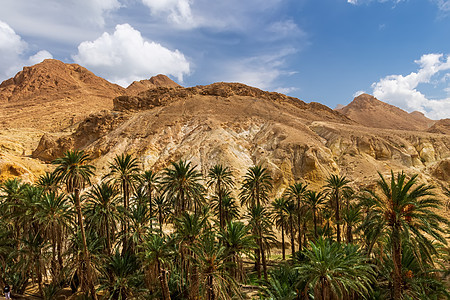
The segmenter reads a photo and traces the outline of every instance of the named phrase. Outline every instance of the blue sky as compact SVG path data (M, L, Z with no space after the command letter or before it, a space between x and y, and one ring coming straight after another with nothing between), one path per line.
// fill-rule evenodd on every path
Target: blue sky
M301 99L307 102L316 101L334 108L338 104L347 104L359 93L366 92L408 111L420 110L433 119L450 118L450 0L226 0L3 0L0 12L0 81L11 77L25 65L31 65L45 58L56 58L68 63L79 63L100 76L124 86L135 80L144 79L160 73L166 74L184 86L203 85L219 81L238 81L270 91L278 91Z

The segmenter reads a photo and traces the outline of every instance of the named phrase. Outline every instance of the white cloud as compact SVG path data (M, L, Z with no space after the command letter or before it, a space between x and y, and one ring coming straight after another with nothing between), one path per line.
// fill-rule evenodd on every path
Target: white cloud
M259 28L258 24L265 20L264 15L270 13L285 0L248 0L244 1L240 0L215 1L207 0L141 0L143 4L149 7L153 18L160 18L165 19L171 24L181 29L192 29L200 27L210 28L222 30L232 30L245 31L255 26Z
M39 62L46 58L50 58L53 56L47 51L43 50L30 57L27 57L27 53L28 45L7 23L0 21L0 81L9 78L22 69L23 65L28 64L34 64Z
M356 91L353 95L354 98L357 97L362 94L365 94L366 92L362 90L358 90L360 91Z
M432 78L439 75L440 71L450 70L450 59L442 54L425 54L419 60L415 61L419 66L419 71L411 73L405 76L401 75L393 75L387 76L372 84L373 92L374 96L381 100L397 106L410 112L415 110L423 112L429 117L435 119L446 118L450 117L450 98L438 99L429 99L417 89L420 84L427 84L432 82ZM444 78L447 75L443 74ZM447 91L444 88L443 92Z
M183 75L190 74L190 64L182 53L177 50L172 51L155 42L145 40L140 33L128 24L117 25L115 31L112 35L106 32L94 41L86 41L81 43L78 47L78 53L72 57L76 62L88 68L111 81L119 84L125 86L129 85L132 81L144 79L160 73L176 77L182 83Z
M22 36L31 36L66 43L78 43L103 31L103 27L107 21L106 19L111 12L116 10L121 7L119 0L44 0L10 0L8 1L2 1L2 6L0 12L0 19L8 23Z
M29 57L28 59L28 63L31 65L33 65L41 62L46 59L50 59L53 58L52 54L45 50L42 50L40 51L34 55Z
M177 25L182 26L185 28L189 28L196 27L197 23L194 19L192 14L191 7L191 0L141 0L145 5L149 7L153 15L164 14L166 15L169 21Z
M220 80L231 82L239 82L266 90L275 90L282 92L289 92L294 90L296 88L290 87L279 87L277 84L277 80L282 76L287 76L295 74L294 72L284 70L285 61L285 57L289 55L293 54L297 51L292 48L287 48L274 55L262 55L231 62L228 62L223 66L225 75Z

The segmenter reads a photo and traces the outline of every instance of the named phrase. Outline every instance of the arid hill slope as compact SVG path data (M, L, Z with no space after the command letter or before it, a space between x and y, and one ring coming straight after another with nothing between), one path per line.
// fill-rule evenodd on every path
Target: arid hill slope
M190 160L205 173L208 168L217 163L230 165L239 179L250 165L261 164L268 167L274 179L277 191L296 180L306 181L318 187L328 175L338 173L349 177L357 185L370 184L377 176L376 171L386 173L391 169L420 174L420 179L441 186L450 181L450 137L441 128L446 128L445 121L439 122L427 132L421 130L429 120L416 113L410 114L388 105L386 115L401 115L402 123L393 123L389 127L404 128L406 120L422 124L411 130L380 129L378 124L357 124L357 117L350 118L319 103L308 103L282 94L269 92L237 83L215 83L210 85L184 88L162 75L136 83L125 89L97 77L82 67L49 60L35 66L26 68L14 78L2 83L0 90L0 111L4 123L0 127L0 179L17 176L31 181L44 171L53 168L47 163L68 149L83 149L92 155L99 176L107 172L108 164L117 154L130 153L137 156L145 168L162 169L171 161L181 158ZM354 101L366 110L360 110L366 119L373 115L369 108L378 113L382 112L383 103L367 95Z
M336 109L351 119L367 127L393 129L426 131L435 121L429 119L421 113L416 111L411 113L409 113L399 108L381 101L370 95L366 94L362 94L354 98L354 99L349 105Z
M391 169L416 173L420 171L422 179L440 184L450 172L440 162L450 159L450 140L447 135L410 131L373 129L362 126L323 105L315 103L308 104L298 99L275 93L271 93L236 83L217 83L212 85L189 88L159 88L140 93L136 96L121 96L114 99L114 110L92 115L81 123L74 134L61 137L44 136L32 156L48 161L60 155L64 149L82 148L91 153L100 173L107 171L107 163L120 153L131 153L139 157L146 168L162 169L171 161L181 158L188 159L199 166L204 173L217 162L232 166L239 178L250 165L259 164L267 166L273 175L278 191L295 180L304 180L313 185L320 185L327 176L336 173L345 174L359 186L375 180L378 171L387 172Z
M31 128L56 132L75 123L91 113L112 108L112 103L111 99L124 93L125 89L96 76L85 68L75 64L66 64L58 60L48 59L34 66L26 67L14 77L3 82L0 86L0 110L2 117L0 126L4 128Z

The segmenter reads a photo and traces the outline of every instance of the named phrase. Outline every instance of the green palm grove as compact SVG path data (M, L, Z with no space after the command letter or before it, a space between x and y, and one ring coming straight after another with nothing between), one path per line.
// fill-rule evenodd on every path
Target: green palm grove
M69 151L53 162L55 170L41 176L34 185L9 178L0 184L0 284L11 284L14 294L26 294L34 286L38 297L45 299L64 299L69 291L71 299L241 299L251 298L274 299L443 299L450 296L446 284L448 269L448 221L438 213L449 202L448 187L442 199L435 196L433 187L418 182L417 176L391 172L390 176L379 175L377 186L370 190L356 189L345 176L330 175L322 188L312 189L303 182L294 182L282 191L274 190L270 172L261 165L249 166L241 182L237 181L230 167L218 164L203 174L188 161L180 160L161 170L143 170L138 159L126 154L116 156L110 164L108 173L94 185L95 170L84 151Z

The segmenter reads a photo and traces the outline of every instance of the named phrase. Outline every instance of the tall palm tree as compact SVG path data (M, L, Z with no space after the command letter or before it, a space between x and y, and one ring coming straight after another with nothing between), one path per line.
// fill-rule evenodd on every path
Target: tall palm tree
M352 244L342 245L336 242L331 242L322 238L310 243L311 249L305 250L306 259L302 264L297 267L300 281L306 281L307 286L314 292L314 299L322 300L333 299L342 299L347 295L354 293L364 296L371 290L371 286L375 281L372 266L365 261L365 256L360 253L357 246Z
M256 205L248 211L247 216L248 221L256 240L258 247L256 253L256 268L258 276L258 279L261 279L261 271L260 269L261 263L263 268L264 279L267 280L267 262L266 255L269 249L268 244L275 239L274 238L272 230L272 225L270 221L270 214L268 210L264 207L260 205Z
M197 166L191 166L191 163L180 159L180 161L171 163L171 168L166 168L161 179L161 184L164 194L173 202L175 209L175 215L178 216L187 210L192 210L192 206L196 212L199 210L203 203L204 199L205 187L201 184L202 174L194 168Z
M34 218L39 224L40 229L44 235L50 242L52 249L51 270L53 277L55 283L58 278L63 267L62 253L63 239L67 230L72 225L73 219L72 220L73 212L71 206L67 198L63 195L56 195L55 192L49 192L40 197L40 201L36 203L37 209Z
M154 199L154 202L158 220L160 232L161 236L163 232L163 226L168 217L171 213L171 209L170 204L165 197L161 195L157 195Z
M239 219L239 212L240 208L237 203L230 190L223 190L220 192L221 196L221 206L223 222L227 224L233 220ZM220 212L219 205L219 197L215 194L211 199L211 206L214 212Z
M346 225L346 239L347 243L353 243L353 229L359 224L362 222L362 214L361 209L359 205L351 204L345 210L344 208L343 216L342 216L344 221Z
M396 175L391 170L391 178L389 183L379 172L380 180L376 183L381 192L378 194L372 190L368 192L368 200L371 205L369 208L369 214L364 225L370 228L375 228L388 235L390 242L391 255L394 267L393 275L393 298L397 300L402 298L403 285L402 262L402 236L406 237L406 241L410 241L411 245L416 245L421 251L426 253L425 257L431 259L431 254L436 253L435 245L431 242L430 237L444 244L447 243L442 234L445 230L441 224L448 224L447 220L435 213L440 207L440 202L433 197L432 186L424 184L417 184L417 175L413 175L409 180L403 172Z
M160 282L162 297L160 297L164 300L171 300L167 276L167 267L170 266L173 256L173 252L172 248L173 240L169 239L165 235L161 236L159 235L151 234L147 236L147 238L142 246L143 252L143 259L146 265L150 266L156 264L158 272L158 277Z
M224 230L219 231L218 237L221 243L225 248L226 255L230 263L228 267L231 275L235 280L242 281L245 277L242 260L244 255L251 256L252 250L256 248L255 237L250 233L251 227L244 225L244 223L236 221L237 222L229 222Z
M248 168L243 180L241 188L240 197L242 205L246 205L251 208L266 203L268 200L268 195L272 188L272 179L267 169L259 165Z
M286 202L287 202L285 198L277 198L271 203L272 207L272 217L275 223L276 227L281 229L282 245L282 259L285 260L285 235L286 227L288 223L288 214L286 210Z
M89 254L87 245L80 200L80 191L84 188L86 183L90 185L90 177L94 175L95 167L89 164L89 156L82 151L76 150L65 152L63 157L55 159L52 163L56 165L55 173L58 177L60 181L65 183L68 194L69 192L74 194L75 205L78 217L78 224L82 237L84 258L86 265L88 286L89 285L92 297L97 300L92 274Z
M176 239L178 242L181 259L180 258L181 272L187 274L187 281L189 285L189 297L193 299L197 299L199 294L199 275L197 265L193 263L196 258L192 248L200 241L200 237L204 234L208 221L207 217L199 214L190 214L185 212L175 221L176 233Z
M105 182L93 186L91 190L87 194L87 201L85 210L86 220L88 227L96 231L102 236L106 236L106 255L112 255L112 245L120 216L117 206L119 201L118 196L118 190L111 185Z
M215 234L211 231L210 231L202 237L199 243L192 248L196 255L195 264L197 265L201 275L200 286L202 296L202 299L210 300L221 299L230 299L231 297L238 298L236 297L242 298L241 293L233 278L228 274L226 248L216 240Z
M291 241L291 254L293 258L295 254L295 233L294 229L295 227L294 223L295 223L296 210L296 206L293 199L288 199L285 204L285 205L284 209L288 217L287 219L288 223L289 230L289 234Z
M304 206L302 202L306 193L307 189L307 185L300 183L294 183L287 188L284 193L285 197L294 200L296 204L297 218L298 239L299 251L303 250L302 249L302 223L306 222L304 215Z
M221 229L223 229L226 223L223 214L223 205L222 200L225 190L231 189L234 185L232 173L229 167L225 167L219 164L214 166L210 169L207 177L208 179L207 185L209 188L214 187L214 192L217 198L219 215L219 224Z
M306 206L311 210L313 214L314 234L314 235L317 240L318 235L317 234L317 212L321 209L325 202L325 195L323 192L309 191L308 191L305 198Z
M128 214L129 200L134 184L138 177L140 171L139 164L138 160L129 154L122 154L116 156L110 164L110 172L104 177L110 180L116 185L120 186L122 192L123 198L123 205L125 213ZM123 249L126 250L128 246L126 238L128 235L128 225L127 221L122 223L122 230L124 233L123 245Z
M156 190L157 190L159 182L159 177L157 173L152 171L153 170L146 170L141 174L140 179L142 187L145 188L148 199L147 202L148 203L150 216L153 217L154 214L153 209L153 195ZM152 228L152 223L150 223L150 228Z
M336 226L337 242L340 243L341 241L341 237L340 224L341 220L340 213L340 201L341 203L343 193L350 188L347 184L351 182L344 176L335 175L333 174L326 179L325 189L330 197L331 202L333 207L335 211L335 220Z

